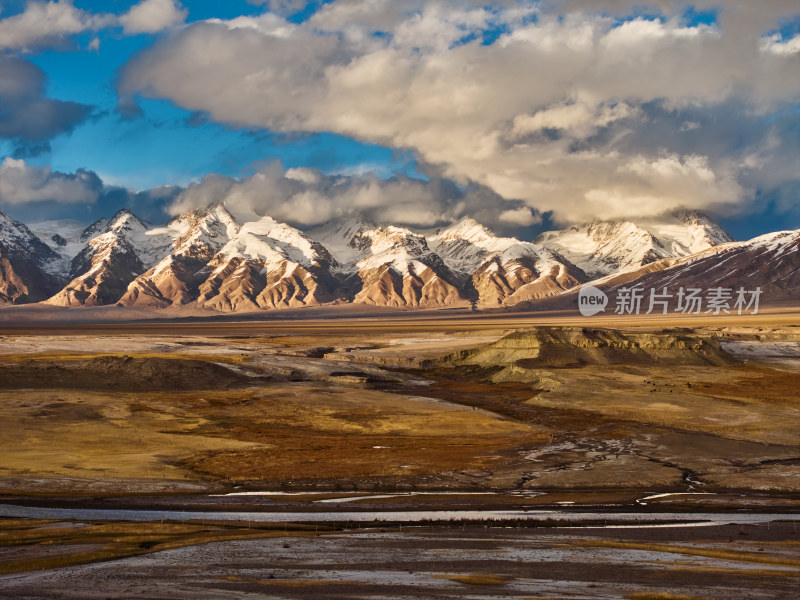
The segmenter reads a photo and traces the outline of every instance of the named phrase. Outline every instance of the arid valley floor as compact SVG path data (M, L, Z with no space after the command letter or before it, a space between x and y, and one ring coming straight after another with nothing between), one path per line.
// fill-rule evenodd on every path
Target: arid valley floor
M787 308L744 317L624 318L567 316L382 313L326 319L298 311L265 321L209 322L199 319L168 322L0 325L0 597L345 598L795 598L800 569L800 310Z

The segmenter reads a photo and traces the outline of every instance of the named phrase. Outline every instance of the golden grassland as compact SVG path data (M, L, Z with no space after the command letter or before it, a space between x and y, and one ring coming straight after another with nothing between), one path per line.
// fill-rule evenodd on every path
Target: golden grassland
M217 354L180 352L161 353L151 352L112 353L104 352L38 352L36 353L0 354L0 361L4 364L17 364L31 361L38 362L76 363L104 357L114 356L119 357L123 356L137 359L158 358L176 360L201 360L207 362L222 363L232 365L241 365L251 360L252 356L248 354L231 354L221 353Z
M612 367L601 365L553 373L564 383L556 389L541 392L527 400L530 405L554 408L571 408L652 425L708 433L727 438L762 443L800 445L800 404L797 397L800 373L751 366L705 367L688 366L676 367Z
M304 477L343 477L404 475L483 466L495 452L524 442L543 440L541 429L499 418L489 413L373 390L344 388L325 384L306 383L275 385L264 388L218 391L159 393L116 393L48 390L0 392L0 443L4 449L0 464L1 476L91 477L145 479L238 479L277 480Z
M702 475L707 483L733 488L800 490L800 467L791 462L800 443L800 406L797 402L798 373L757 366L659 367L594 365L549 370L547 380L558 384L543 391L536 380L499 383L489 381L490 372L455 371L444 366L417 372L432 384L395 393L352 382L303 381L294 383L259 380L256 388L180 391L21 389L0 391L0 445L0 478L188 481L225 485L230 481L272 485L293 480L353 480L357 478L388 478L449 477L447 487L480 485L498 490L520 485L565 490L679 486L687 468ZM292 356L310 356L308 350L352 345L376 348L374 358L438 349L442 357L451 349L448 340L468 341L471 335L500 335L506 327L564 324L602 326L624 323L627 330L654 330L667 324L664 319L617 319L607 316L579 324L570 316L515 315L398 317L389 315L366 319L247 323L98 325L64 328L65 336L118 336L116 348L135 335L139 341L128 357L202 361L269 369L268 357L290 349L277 365L289 370ZM70 365L112 353L70 351L14 352L14 343L27 329L5 327L13 331L0 347L0 364L22 365L27 361ZM800 326L800 311L787 311L743 319L700 317L693 320L671 319L668 324L711 327ZM582 450L554 452L543 461L520 458L531 450L591 438ZM59 327L31 326L33 349L59 342ZM655 432L658 442L620 454L613 448ZM684 449L708 443L706 433L714 437L716 447L688 454ZM149 335L154 352L141 351ZM464 471L488 473L480 481ZM170 339L175 351L161 352Z
M295 537L326 534L325 526L260 523L246 525L220 522L196 523L97 522L79 524L71 527L63 527L54 521L25 519L27 520L0 520L0 556L4 557L0 565L0 574L20 573L117 559L212 542L275 537ZM3 549L14 547L14 554L2 553Z

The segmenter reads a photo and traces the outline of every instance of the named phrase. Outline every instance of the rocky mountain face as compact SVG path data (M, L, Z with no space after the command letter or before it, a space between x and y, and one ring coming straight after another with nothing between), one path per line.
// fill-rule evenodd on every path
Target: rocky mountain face
M717 288L730 289L733 296L731 304L735 302L736 291L740 288L749 291L761 288L761 302L776 302L800 299L800 230L770 233L745 242L727 243L689 256L661 261L636 271L605 278L600 285L612 291L635 284L645 289L668 290L674 293L681 288L696 288L704 292Z
M350 220L340 219L325 225L312 233L330 250L335 262L334 272L342 280L344 293L352 295L352 302L372 305L396 307L418 307L469 306L469 299L460 293L458 277L438 255L432 251L425 236L405 228L392 226L380 227L360 218Z
M471 218L465 218L449 226L425 231L376 224L360 216L336 219L305 232L266 216L241 223L220 203L208 209L180 215L161 228L148 225L126 209L83 228L72 222L40 222L30 229L4 216L0 222L2 273L0 303L39 301L66 307L114 304L131 307L165 308L185 305L227 312L312 306L343 302L399 308L515 307L558 295L591 279L589 274L630 272L665 257L680 257L730 239L714 222L699 213L678 213L659 223L601 222L542 235L535 243L497 235Z
M318 305L335 300L335 285L330 270L335 261L323 246L295 228L265 216L257 221L244 224L212 258L202 272L206 278L199 288L198 304L206 308L225 311L265 308L270 309Z
M196 211L172 219L166 227L151 230L152 235L171 240L171 247L167 253L153 264L147 264L148 270L132 281L118 303L123 306L133 306L163 308L173 305L186 305L196 300L203 280L203 272L209 262L217 253L239 230L239 225L223 206L218 205L207 211Z
M58 289L60 281L48 271L47 266L59 258L58 254L36 236L28 227L0 212L0 304L15 304L40 301L45 299Z
M770 233L744 242L729 242L686 256L659 260L634 270L612 274L592 281L591 285L605 293L609 299L605 314L625 310L619 314L646 313L650 308L650 300L654 298L653 310L657 313L682 313L751 314L762 305L795 302L800 298L800 230ZM577 309L579 288L575 288L535 303L525 304L526 309ZM620 305L620 297L633 297L632 289L639 289L640 304L636 306L629 300L624 302L624 310Z
M155 249L147 238L149 226L127 210L121 210L110 219L102 219L92 224L80 234L79 239L87 243L71 261L68 274L69 282L55 295L45 302L49 304L69 307L114 304L126 290L128 286L145 268L143 261L148 259Z
M649 219L635 222L627 220L607 221L597 220L587 224L571 227L565 230L545 232L536 239L536 243L561 254L592 278L602 277L614 273L630 271L662 259L686 256L733 240L722 228L705 214L695 211L681 210L657 219Z
M559 254L538 244L497 236L471 218L465 218L451 226L434 231L429 237L433 249L462 279L466 279L476 304L481 307L511 306L520 302L545 297L574 286L588 279L586 274Z

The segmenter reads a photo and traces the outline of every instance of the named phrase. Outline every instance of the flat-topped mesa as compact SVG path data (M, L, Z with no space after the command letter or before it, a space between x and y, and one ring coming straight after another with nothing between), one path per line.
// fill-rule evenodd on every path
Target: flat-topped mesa
M722 365L736 362L734 358L723 350L717 341L709 337L665 331L658 333L628 333L617 330L567 327L538 327L512 333L495 342L482 347L452 355L445 361L452 364L524 369L540 369L619 364L634 365Z

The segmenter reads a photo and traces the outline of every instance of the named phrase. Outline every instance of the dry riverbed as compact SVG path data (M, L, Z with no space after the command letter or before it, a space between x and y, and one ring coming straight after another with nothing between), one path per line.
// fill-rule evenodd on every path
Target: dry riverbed
M197 599L228 597L323 598L497 598L662 599L787 600L795 598L800 572L800 539L792 523L624 529L460 527L362 530L357 532L278 530L270 526L228 529L216 524L160 525L156 524L26 523L26 536L41 539L61 537L61 544L93 544L128 557L106 562L0 576L0 585L8 597L82 599L111 597ZM28 561L57 561L58 549L44 554L29 551ZM3 533L22 525L5 523ZM65 553L76 551L78 546L60 549ZM101 552L96 549L80 548L84 552Z
M407 511L637 510L644 519L655 511L765 511L795 513L800 509L800 332L782 315L747 326L719 321L676 326L649 320L611 328L530 327L530 319L490 318L294 323L140 326L8 328L0 333L0 503L21 507L222 512L288 513L288 521L327 511ZM43 571L2 577L0 585L15 596L34 597L46 588L52 597L163 596L200 598L226 596L328 597L637 598L789 598L796 582L798 541L792 524L653 529L588 530L431 528L343 532L339 528L212 523L199 524L3 521L0 556L8 571Z

